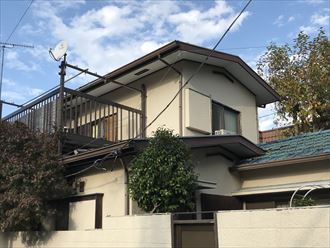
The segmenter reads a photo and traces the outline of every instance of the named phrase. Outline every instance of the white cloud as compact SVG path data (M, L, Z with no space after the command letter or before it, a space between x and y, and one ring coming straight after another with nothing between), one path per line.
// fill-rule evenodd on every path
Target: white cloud
M288 22L291 22L295 20L295 17L294 16L290 16L288 19Z
M30 87L17 83L9 79L5 78L4 77L3 82L4 82L2 94L2 99L9 102L21 103L41 94L44 90L38 88Z
M303 26L305 25L301 26L300 25L299 30L307 34L311 34L316 32L318 28L319 27L313 26Z
M58 9L74 9L78 8L82 5L86 4L86 1L84 0L64 0L60 1L56 1L56 5Z
M193 9L189 11L183 11L179 13L169 16L169 22L175 26L174 30L175 30L178 35L179 39L193 43L203 43L206 39L210 39L220 37L225 31L236 17L237 15L231 7L227 5L227 3L223 1L219 2L216 2L215 6L205 11L204 12L196 9ZM251 13L247 12L244 12L234 25L232 31L238 30L238 28L247 17Z
M68 40L69 45L68 58L69 62L83 67L87 67L101 74L106 73L163 45L175 39L180 39L187 42L202 44L217 38L224 32L238 13L224 1L216 2L207 9L201 10L192 2L164 1L158 2L154 1L136 2L126 1L128 2L110 2L104 6L97 9L93 9L81 14L75 15L69 20L63 19L57 6L51 2L41 2L35 7L33 12L40 27L50 34L53 40ZM250 13L244 12L231 31L236 31Z
M9 79L5 78L3 78L2 81L3 85L6 86L15 86L15 82Z
M263 119L259 121L259 129L260 131L264 131L272 129L276 127L275 123L274 125L274 120L273 116L268 116L270 117L264 118Z
M25 35L26 40L36 40L36 37L40 37L39 44L35 44L35 49L27 49L23 51L11 50L6 53L5 63L8 69L20 70L28 72L39 70L38 63L47 63L52 62L48 54L48 48L53 47L61 40L67 40L69 44L68 57L68 63L102 74L107 73L141 56L154 50L175 39L181 39L186 42L202 45L213 41L220 37L239 12L224 1L220 1L208 4L208 7L199 5L195 2L175 1L145 1L141 2L133 1L115 1L103 2L93 9L85 11L80 7L87 2L75 0L74 1L39 1L31 7L32 21L26 22L20 29L21 34ZM43 90L36 87L31 87L8 80L4 80L3 99L10 101L21 103L43 92ZM90 76L82 75L66 84L74 88L94 79ZM249 14L245 11L231 31L238 30ZM73 76L76 72L68 69L66 78ZM33 59L25 59L29 57Z
M313 14L310 18L310 23L306 25L303 25L299 27L299 30L304 32L308 34L312 34L317 32L318 31L320 27L324 27L329 26L329 20L330 18L329 13L329 9L327 8L325 8L320 11L316 13Z
M276 127L274 123L274 119L276 115L274 107L274 104L269 104L264 108L258 108L258 110L259 130L263 131L271 129L275 127Z
M316 5L324 3L324 2L328 0L307 0L305 1L309 4Z
M285 16L281 15L279 16L278 16L274 22L273 23L273 24L278 26L279 27L283 26L284 24L284 17Z
M281 27L285 25L287 23L289 23L295 20L295 17L293 16L291 16L287 18L283 15L280 15L280 17L279 15L273 23L275 25L279 27Z
M9 50L9 51L7 50L5 54L5 64L7 68L18 70L29 72L30 71L36 71L38 68L37 64L36 64L32 62L28 63L24 63L20 58L18 53L17 51Z
M311 23L315 25L326 26L330 25L329 24L329 15L325 15L315 14L311 16Z

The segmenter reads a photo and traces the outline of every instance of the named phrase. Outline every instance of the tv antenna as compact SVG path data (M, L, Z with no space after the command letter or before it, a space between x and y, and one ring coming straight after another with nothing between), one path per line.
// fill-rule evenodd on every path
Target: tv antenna
M56 46L54 50L53 51L51 47L49 50L49 53L52 58L56 61L60 61L61 58L66 55L66 54L68 47L68 43L65 41L60 41Z
M20 47L27 48L33 48L35 47L31 45L19 44L12 43L0 42L1 52L1 60L0 77L0 121L2 117L2 103L7 104L15 106L21 106L19 105L10 103L3 101L2 100L1 94L2 92L2 82L3 78L4 62L4 57L5 49L10 48Z

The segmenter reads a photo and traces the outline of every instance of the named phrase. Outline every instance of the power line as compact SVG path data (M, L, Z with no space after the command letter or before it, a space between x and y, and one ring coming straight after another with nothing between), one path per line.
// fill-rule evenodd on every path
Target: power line
M266 48L270 46L268 45L261 45L259 46L255 46L239 47L223 48L220 50L238 50L253 49L257 49ZM295 45L292 43L287 43L283 44L275 44L278 46L291 45Z
M32 4L34 1L35 0L31 0L29 5L28 6L25 10L21 17L20 18L18 22L8 37L5 42L8 42L9 40L17 29L19 25L30 8Z
M142 132L142 133L156 121L168 108L174 101L176 98L187 84L199 73L201 69L205 64L208 60L211 55L215 52L215 50L227 34L235 23L245 10L252 1L253 0L249 0L248 2L231 24L215 45L208 55L204 60L199 66L196 71L192 74L180 88L178 92L176 93L172 99L158 115L146 126ZM130 142L134 139L132 139L127 142ZM140 136L141 134L136 137L136 138Z
M187 84L198 74L209 58L214 52L215 50L227 34L238 19L249 5L252 1L253 0L249 0L247 3L236 18L235 18L231 24L215 45L208 55L204 60L199 66L196 71L192 74L180 88L177 93L176 93L172 99L158 115L143 129L141 133L137 135L133 138L128 140L126 144L127 145L131 142L137 138L141 136L142 132L143 133L163 114L174 101L176 98ZM86 171L95 166L96 163L100 165L108 158L109 158L111 153L106 155L101 159L98 159L94 161L94 163L90 166L84 169L73 174L68 175L71 176L76 175Z
M259 119L262 118L274 115L277 113L275 112L271 112L271 113L258 117Z
M249 0L248 2L231 24L224 33L213 48L208 55L204 60L199 66L196 71L192 74L180 88L177 93L176 93L172 99L158 115L143 129L141 133L137 135L133 138L128 140L126 144L127 145L131 142L137 138L141 136L142 132L143 133L163 114L174 101L176 98L187 84L198 74L209 58L214 52L215 50L227 34L238 19L249 5L252 1L253 0ZM109 153L100 160L96 160L96 161L100 161L100 166L105 160L105 159L109 157Z

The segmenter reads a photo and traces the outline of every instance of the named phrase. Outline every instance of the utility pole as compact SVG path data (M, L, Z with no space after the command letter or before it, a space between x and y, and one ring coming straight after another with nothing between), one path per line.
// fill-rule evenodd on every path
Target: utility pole
M59 97L59 101L60 107L59 105L57 116L58 114L58 124L59 130L64 131L63 126L64 128L63 117L63 113L64 95L64 89L66 70L66 58L67 54L65 53L62 61L60 67L60 73L59 71L60 79L60 86ZM63 153L62 152L62 143L60 139L58 149L59 154Z
M0 121L2 117L2 107L3 103L6 103L7 105L7 102L3 102L2 99L2 82L3 78L4 62L4 57L5 49L8 48L20 47L29 48L34 48L34 46L21 44L9 43L4 42L0 42L1 50L1 60L0 83Z

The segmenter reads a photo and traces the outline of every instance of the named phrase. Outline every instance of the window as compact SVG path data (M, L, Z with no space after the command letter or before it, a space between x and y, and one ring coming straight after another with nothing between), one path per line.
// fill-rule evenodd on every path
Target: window
M236 111L229 108L218 103L213 101L212 104L212 133L214 134L216 130L224 129L225 130L237 134L239 133L239 112Z

